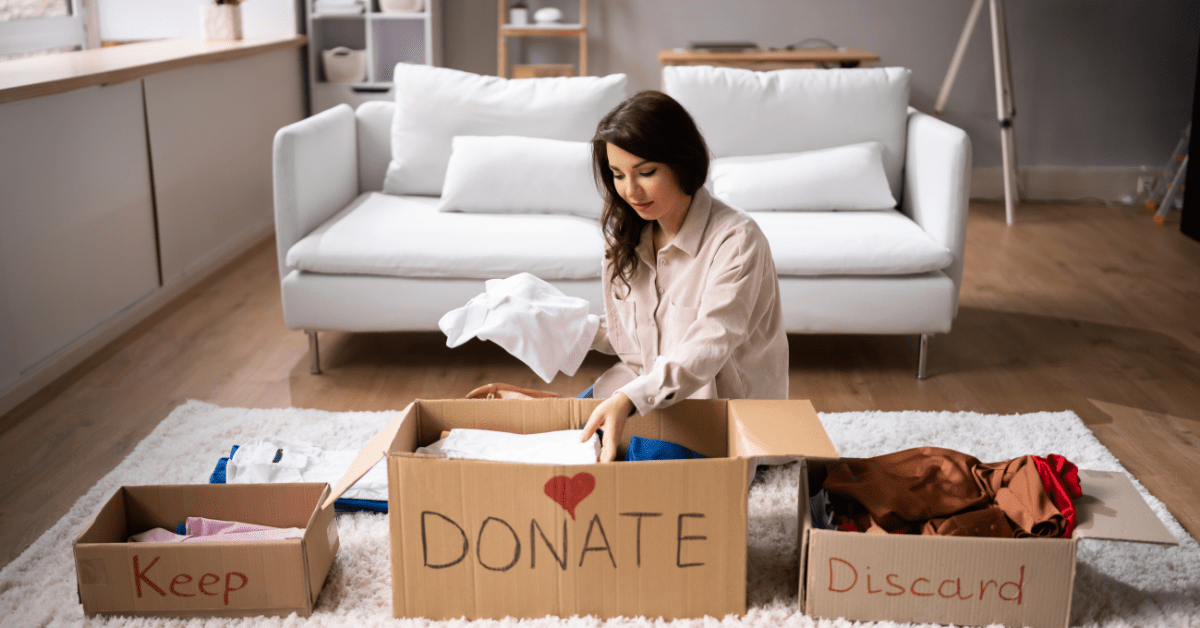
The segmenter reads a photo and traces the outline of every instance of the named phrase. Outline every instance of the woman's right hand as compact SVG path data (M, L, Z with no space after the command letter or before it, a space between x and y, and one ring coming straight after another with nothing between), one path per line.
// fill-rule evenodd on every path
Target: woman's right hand
M599 428L604 430L599 462L611 462L615 460L618 445L621 441L624 424L632 414L635 408L633 403L624 393L618 392L595 408L583 430L581 442L586 442Z

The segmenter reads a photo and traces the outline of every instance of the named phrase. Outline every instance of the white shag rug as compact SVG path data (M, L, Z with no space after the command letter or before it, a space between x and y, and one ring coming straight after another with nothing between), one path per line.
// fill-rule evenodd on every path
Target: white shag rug
M120 465L83 496L65 516L0 573L0 626L326 627L331 626L475 627L512 626L580 628L606 626L750 627L841 628L857 623L808 617L797 612L797 567L794 559L798 473L796 464L762 469L750 492L748 595L746 615L667 622L648 618L620 618L606 621L590 617L435 622L392 618L387 517L373 514L339 515L340 550L311 617L197 620L106 618L86 619L77 600L71 543L99 506L121 485L168 483L205 483L218 458L227 453L230 446L260 435L278 434L317 443L328 449L357 449L394 416L393 412L334 413L314 410L223 408L194 400L175 409ZM1004 416L941 412L857 412L819 415L841 455L865 457L922 445L942 446L971 454L986 462L1028 454L1061 453L1083 468L1124 472L1118 461L1071 411ZM1177 547L1086 540L1079 547L1071 626L1200 627L1200 548L1157 500L1134 481L1180 543ZM891 628L910 625L883 622L866 625Z

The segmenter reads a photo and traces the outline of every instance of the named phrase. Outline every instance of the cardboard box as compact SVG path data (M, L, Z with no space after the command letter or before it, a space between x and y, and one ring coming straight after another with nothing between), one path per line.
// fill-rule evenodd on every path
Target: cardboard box
M800 455L837 456L810 403L803 401L688 400L628 422L620 453L633 435L673 441L712 459L563 466L438 459L413 453L418 447L434 443L445 429L471 428L530 433L582 428L599 400L547 399L531 401L470 400L414 401L363 450L350 471L326 501L331 502L387 452L394 616L436 619L594 615L605 618L621 615L678 618L745 613L747 492L757 462L781 462Z
M1072 539L1021 538L1013 539L871 534L814 529L807 504L809 494L818 488L829 460L805 460L800 491L800 610L810 616L867 621L888 621L966 625L988 625L996 623L1014 627L1065 628L1069 623L1078 540L1087 538L1175 545L1176 541L1123 473L1081 470L1079 475L1084 496L1075 500L1077 523Z
M128 486L118 489L73 543L79 595L86 616L109 615L192 617L286 616L291 613L309 617L339 545L333 509L320 507L330 491L326 484L307 484ZM267 542L199 543L128 543L127 537L157 527L173 530L188 517L202 517L280 527L305 528L304 538Z

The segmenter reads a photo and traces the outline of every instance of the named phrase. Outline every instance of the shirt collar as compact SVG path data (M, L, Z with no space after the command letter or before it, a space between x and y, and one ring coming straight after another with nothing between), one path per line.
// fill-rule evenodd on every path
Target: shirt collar
M704 233L707 227L712 207L712 196L705 187L701 186L692 197L688 213L680 230L666 248L674 246L691 257L695 257L698 253L702 244ZM644 227L639 243L636 250L641 258L653 267L657 253L654 249L653 240L653 221Z
M704 234L708 224L712 206L712 198L706 187L700 186L693 196L689 211L680 230L669 246L673 245L694 258L700 250Z

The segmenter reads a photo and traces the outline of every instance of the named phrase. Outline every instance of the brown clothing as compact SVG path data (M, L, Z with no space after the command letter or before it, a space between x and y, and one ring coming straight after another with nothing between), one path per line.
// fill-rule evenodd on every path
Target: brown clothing
M1063 535L1068 522L1048 494L1031 455L993 463L983 463L971 456L944 448L922 447L865 459L838 461L830 464L824 487L833 502L838 498L853 500L866 510L872 520L889 533L915 533L935 535L1021 537L1025 536L1058 537Z

